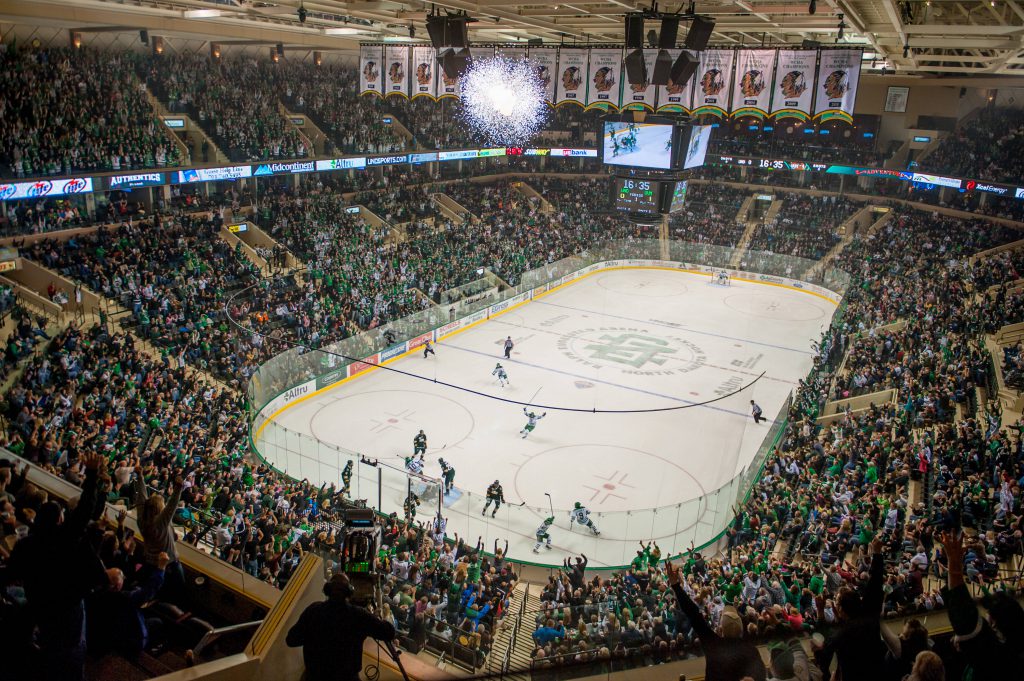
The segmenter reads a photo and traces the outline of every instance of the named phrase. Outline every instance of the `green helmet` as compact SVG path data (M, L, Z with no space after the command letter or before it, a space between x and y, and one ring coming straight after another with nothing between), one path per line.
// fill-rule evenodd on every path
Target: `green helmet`
M554 522L555 518L553 516L545 519L545 523L550 524Z
M574 507L576 509L578 509L582 507L582 504L579 502L575 502Z

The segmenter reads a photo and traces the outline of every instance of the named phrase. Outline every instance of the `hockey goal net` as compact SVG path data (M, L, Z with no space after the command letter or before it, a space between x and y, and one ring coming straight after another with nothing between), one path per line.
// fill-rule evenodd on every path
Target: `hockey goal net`
M711 275L709 284L723 286L731 286L731 277L726 271L714 271Z

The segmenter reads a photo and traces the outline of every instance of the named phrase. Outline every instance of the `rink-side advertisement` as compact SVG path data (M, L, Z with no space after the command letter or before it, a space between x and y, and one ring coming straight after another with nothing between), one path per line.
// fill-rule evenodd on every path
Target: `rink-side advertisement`
M588 65L589 49L561 49L559 53L556 106L571 102L581 106L585 105L588 81Z
M768 115L772 91L771 87L776 55L776 50L739 50L736 54L736 74L734 81L730 110L733 117L750 116L764 120Z
M614 110L618 110L620 103L622 51L619 47L610 49L590 49L589 83L586 102L586 108L610 108Z
M825 121L838 119L852 124L863 51L855 48L855 50L821 50L818 70L814 116L815 120Z
M401 46L387 45L385 49L385 64L386 70L383 76L386 83L385 96L395 95L409 98L409 56L410 50L408 46Z
M667 85L657 86L657 112L684 112L689 113L692 107L693 77L683 85L675 84L670 78ZM682 49L670 49L668 52L673 63L681 53ZM653 67L649 66L648 77L650 78L653 73Z
M776 63L770 115L774 119L795 119L799 121L807 121L811 115L814 94L815 74L818 52L814 50L779 50Z
M558 64L558 52L556 48L530 48L528 57L534 68L538 78L544 87L546 100L551 106L555 105L556 79Z
M382 73L383 51L382 46L365 46L360 47L360 94L373 94L382 95Z
M437 68L434 48L427 46L417 46L412 48L412 62L413 66L412 77L413 81L412 88L412 98L427 97L433 100L437 100Z
M701 53L700 62L695 78L696 78L692 115L708 114L724 118L727 114L736 52L732 50L707 50Z
M654 49L644 49L643 54L647 77L646 82L635 84L628 83L628 78L623 77L623 91L621 105L622 110L637 109L651 111L655 110L658 88L650 83L654 71L658 50Z

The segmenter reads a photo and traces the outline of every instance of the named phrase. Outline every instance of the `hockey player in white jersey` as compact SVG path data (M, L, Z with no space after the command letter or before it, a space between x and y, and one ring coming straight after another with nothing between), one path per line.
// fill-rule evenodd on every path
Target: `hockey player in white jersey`
M588 527L595 536L600 535L600 532L596 526L590 518L590 511L579 502L576 502L574 508L570 513L570 529L574 522L583 527Z
M553 516L546 518L541 526L536 531L536 543L533 549L533 553L539 553L539 548L546 542L546 548L550 550L552 547L552 542L548 530L555 520Z
M495 368L492 372L492 376L497 377L501 387L504 387L506 383L510 382L506 371L504 367L499 363L498 363Z
M538 416L535 412L529 411L524 407L523 412L528 417L528 422L520 432L521 437L524 439L533 431L538 421L546 416L546 412Z

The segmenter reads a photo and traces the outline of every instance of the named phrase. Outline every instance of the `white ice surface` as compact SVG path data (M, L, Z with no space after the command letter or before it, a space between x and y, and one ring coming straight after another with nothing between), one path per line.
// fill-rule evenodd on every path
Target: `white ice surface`
M769 426L752 422L749 401L754 399L771 418L812 365L811 343L827 325L836 306L804 291L736 280L728 287L709 285L707 276L655 269L602 271L437 343L435 356L424 359L420 351L388 365L418 378L378 368L278 414L280 426L400 467L420 428L429 436L425 474L440 477L439 456L454 466L461 496L447 499L448 532L473 541L481 535L490 551L495 539L509 539L511 557L558 565L566 554L586 552L593 566L628 564L640 539L657 538L665 555L712 537L731 516L724 508L709 517L705 495L733 479L751 461ZM548 492L557 518L551 533L556 549L533 556L533 532L549 511ZM568 528L568 511L577 500L591 509L602 536ZM502 483L507 503L494 519L480 516L485 488L497 478ZM764 373L763 378L741 392L711 404L669 411L621 414L563 411L554 407L590 410L637 410L694 405L735 391ZM357 464L358 495L377 505L376 470ZM493 398L532 403L534 411L548 413L526 440L518 434L526 422L522 406ZM381 503L386 511L398 509L405 494L385 480ZM502 389L491 374L497 361L506 367L511 383ZM510 360L504 360L502 346L508 334L516 344ZM421 506L418 520L430 519L437 500ZM321 481L338 482L332 465ZM273 460L273 448L257 445ZM274 438L272 423L262 438Z

